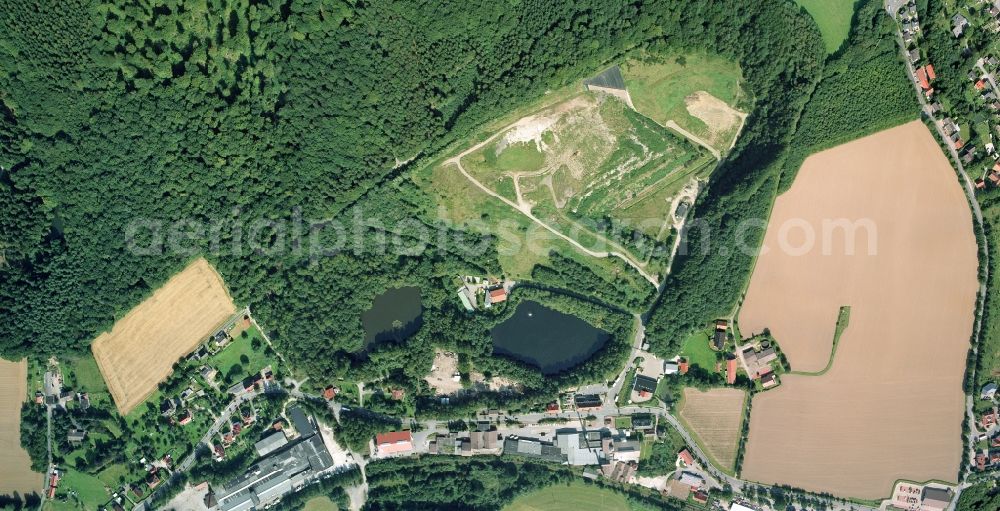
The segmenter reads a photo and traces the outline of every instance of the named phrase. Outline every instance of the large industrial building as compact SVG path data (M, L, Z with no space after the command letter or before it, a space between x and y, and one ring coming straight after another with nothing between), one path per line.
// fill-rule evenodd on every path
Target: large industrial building
M265 508L275 503L288 494L298 490L314 481L333 466L334 462L320 435L316 434L315 426L300 409L294 408L290 412L295 427L301 436L286 444L273 435L258 443L258 451L266 454L243 474L230 481L219 492L219 511L248 511Z

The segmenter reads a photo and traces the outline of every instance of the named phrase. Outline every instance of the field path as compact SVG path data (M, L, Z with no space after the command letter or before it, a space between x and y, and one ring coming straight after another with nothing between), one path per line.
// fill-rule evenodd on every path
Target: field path
M465 177L480 189L489 195L499 200L518 211L545 229L568 242L582 252L593 257L602 258L614 256L620 258L636 270L654 286L660 285L658 279L644 270L643 264L625 253L624 249L606 238L595 233L591 233L612 247L616 248L622 252L593 251L585 247L576 240L562 233L533 215L528 205L523 203L519 204L513 202L490 189L477 180L466 171L460 162L462 158L478 150L495 139L521 121L518 121L497 131L497 133L457 155L445 161L444 165L455 165L461 173Z
M713 147L705 140L682 128L673 120L670 120L665 123L665 127L674 130L686 138L694 142L710 152L717 160L721 160L721 153Z

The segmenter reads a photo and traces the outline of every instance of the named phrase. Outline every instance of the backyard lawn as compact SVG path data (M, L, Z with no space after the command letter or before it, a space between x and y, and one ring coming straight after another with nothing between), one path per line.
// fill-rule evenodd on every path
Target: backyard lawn
M689 363L696 364L709 371L713 371L717 362L716 353L711 348L709 342L709 334L705 331L699 331L686 338L682 345L681 351L681 355L688 359Z
M247 336L239 335L219 353L212 357L209 363L217 368L219 372L217 379L221 381L224 389L247 376L258 372L267 365L276 366L273 356L267 354L268 348L256 326L252 326L244 332ZM254 348L255 341L260 344L258 348Z
M77 499L83 504L82 509L98 509L110 499L110 496L104 488L104 484L100 479L72 469L68 469L64 474L59 483L57 494L65 495L70 490L75 491L77 495Z

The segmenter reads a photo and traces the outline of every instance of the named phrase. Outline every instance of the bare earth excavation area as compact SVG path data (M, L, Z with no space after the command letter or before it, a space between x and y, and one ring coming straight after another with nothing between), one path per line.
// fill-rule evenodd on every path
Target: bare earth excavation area
M235 312L235 306L226 289L221 277L204 258L194 261L116 323L110 332L101 333L92 344L92 350L101 372L120 412L125 415L155 391L159 382L169 375L173 364L181 357L189 353Z
M887 497L895 479L955 481L962 453L961 436L964 401L962 382L977 290L977 251L968 204L951 168L929 131L916 121L815 154L806 160L790 190L777 199L763 243L769 252L760 255L739 319L743 336L769 328L795 371L818 371L828 362L839 306L851 305L851 322L841 337L831 369L823 376L783 375L781 387L754 397L743 475L750 480L788 484L809 490L868 499ZM869 255L869 232L860 224L853 236L857 241L854 255L847 255L844 230L834 230L824 251L823 221L868 219L875 228L874 255ZM804 225L815 230L815 246L805 251ZM779 248L783 233L789 245L802 255Z

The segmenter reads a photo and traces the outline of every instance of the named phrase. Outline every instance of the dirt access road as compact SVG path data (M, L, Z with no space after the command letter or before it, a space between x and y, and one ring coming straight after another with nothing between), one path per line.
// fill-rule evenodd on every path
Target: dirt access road
M590 256L599 258L614 257L621 259L631 266L654 286L659 286L659 280L646 271L643 264L629 256L624 248L597 234L592 233L597 237L603 240L609 246L617 250L611 251L596 251L586 248L576 240L564 234L533 215L530 206L522 201L516 203L500 195L484 185L468 173L462 165L461 159L470 154L480 149L523 121L522 119L500 129L492 136L444 162L444 165L455 165L463 176L484 192L521 213L548 231L568 242L582 252Z

